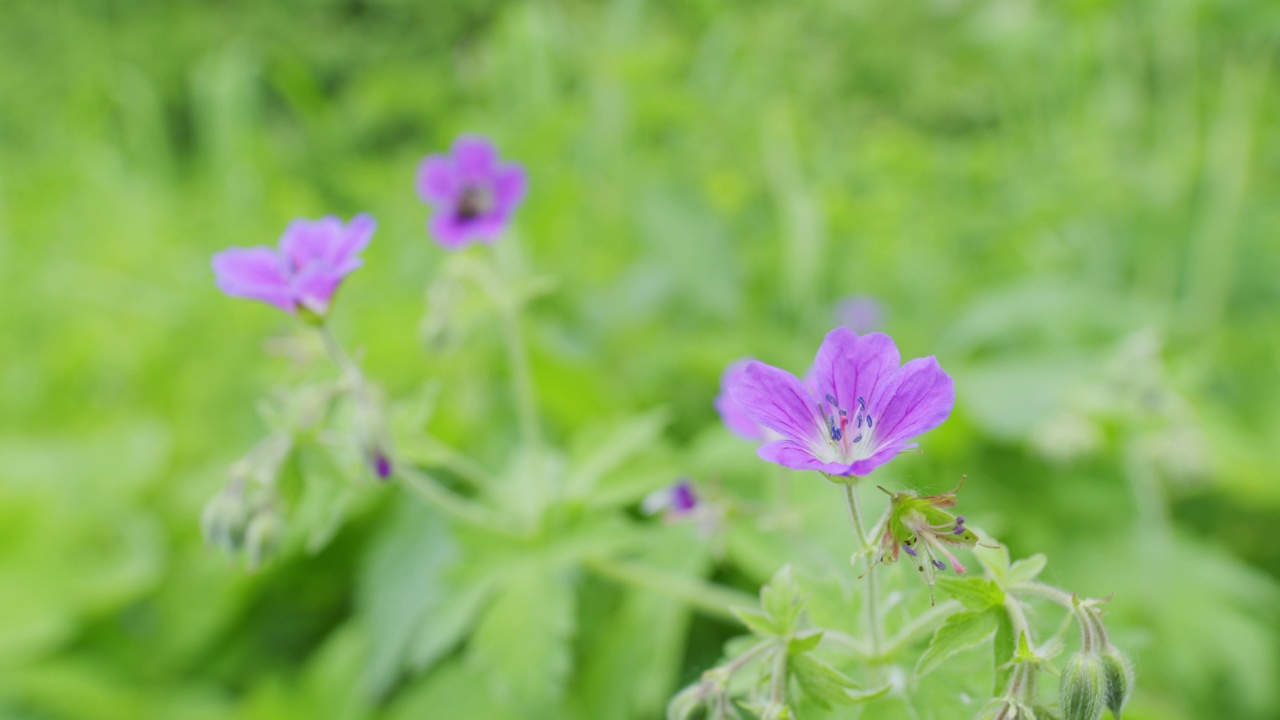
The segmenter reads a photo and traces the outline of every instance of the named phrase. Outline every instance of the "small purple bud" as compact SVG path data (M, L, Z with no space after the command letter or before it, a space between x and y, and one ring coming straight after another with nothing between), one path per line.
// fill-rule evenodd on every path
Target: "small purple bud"
M375 451L374 464L374 470L379 479L386 479L392 474L392 466L388 457L380 451Z
M909 545L904 543L903 547L908 554L914 557L918 555L916 551Z
M672 510L678 513L686 513L692 511L697 505L698 499L690 483L686 481L681 481L674 486L671 490L670 501Z

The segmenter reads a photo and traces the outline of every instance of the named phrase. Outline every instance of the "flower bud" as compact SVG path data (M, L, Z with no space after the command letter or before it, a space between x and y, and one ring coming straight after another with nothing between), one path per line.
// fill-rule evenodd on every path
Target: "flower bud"
M1062 709L1064 720L1100 720L1106 706L1108 687L1104 662L1098 654L1091 653L1078 653L1069 658L1062 670L1060 678L1060 704Z
M1121 709L1127 701L1132 688L1134 675L1131 663L1123 653L1114 647L1109 647L1101 653L1107 687L1105 703L1117 720L1121 719Z
M245 556L250 569L257 569L263 561L271 557L279 547L283 534L283 522L276 512L269 510L262 510L254 515L245 530L244 547Z
M248 519L243 494L233 489L228 488L215 495L205 506L201 515L201 526L206 542L229 552L234 552L239 549L244 538L246 525Z

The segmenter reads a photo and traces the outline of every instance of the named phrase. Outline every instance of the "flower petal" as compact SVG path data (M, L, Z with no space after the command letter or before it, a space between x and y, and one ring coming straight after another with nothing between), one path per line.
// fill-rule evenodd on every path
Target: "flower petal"
M736 435L746 440L757 441L764 439L764 431L746 415L744 411L730 395L730 387L740 381L748 364L756 360L752 358L743 358L731 363L722 374L719 393L714 400L714 406L726 428Z
M470 244L473 240L471 231L467 224L456 220L453 207L442 207L435 211L428 223L428 231L441 246L450 249L457 249Z
M730 396L751 420L773 430L803 446L813 446L822 442L822 422L817 412L815 402L793 374L757 361L748 363L741 376L729 385Z
M455 200L461 189L456 181L454 164L448 157L436 154L428 156L421 161L417 169L416 188L419 195L425 202L432 204L451 202Z
M815 471L834 476L845 476L857 474L853 472L854 466L847 463L833 462L825 462L816 457L809 446L789 440L779 440L764 444L757 449L758 456L767 461L776 463L793 469Z
M516 208L524 198L527 187L527 180L525 171L522 166L513 163L503 164L493 177L493 190L496 207L508 214Z
M451 148L450 153L457 172L456 179L465 183L490 178L498 168L498 151L490 139L477 135L464 135L455 140Z
M315 262L329 264L333 248L341 243L344 229L341 221L336 216L327 216L318 220L296 219L289 223L279 241L280 252L293 272L299 272Z
M277 252L267 247L231 248L215 254L212 259L212 265L216 278L216 284L226 295L257 300L268 303L288 312L295 312L295 306L281 259Z
M318 315L326 315L333 297L336 292L343 278L342 274L334 272L331 268L323 265L314 265L292 279L291 286L292 293L298 302Z
M345 275L360 266L361 262L356 256L367 247L377 226L376 221L369 215L365 213L359 213L344 228L337 242L329 249L328 260L335 272Z
M954 404L954 386L952 378L941 369L934 356L911 360L900 368L884 385L876 401L874 442L878 448L899 444L938 426L949 416Z
M859 337L846 327L839 327L828 333L814 361L813 380L817 398L822 399L830 393L839 405L853 416L859 409L858 398L862 398L870 406L884 382L899 368L900 356L892 338L882 333L874 333Z

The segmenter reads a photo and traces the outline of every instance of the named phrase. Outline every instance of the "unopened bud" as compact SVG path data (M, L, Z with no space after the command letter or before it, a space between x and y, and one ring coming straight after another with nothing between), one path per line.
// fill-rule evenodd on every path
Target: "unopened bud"
M1116 720L1120 720L1122 708L1129 698L1133 683L1134 675L1131 663L1123 653L1114 647L1109 647L1101 653L1107 687L1105 704L1112 712Z
M1067 660L1060 677L1060 703L1063 713L1064 720L1099 720L1105 710L1108 689L1104 662L1100 656L1094 653L1077 653Z
M239 549L244 539L246 523L248 519L243 494L237 490L229 488L218 492L205 506L201 514L201 526L206 542L229 552L234 552Z
M278 548L283 534L283 523L278 514L270 510L261 510L251 519L245 532L244 549L247 562L250 569L257 569L263 561L270 558Z

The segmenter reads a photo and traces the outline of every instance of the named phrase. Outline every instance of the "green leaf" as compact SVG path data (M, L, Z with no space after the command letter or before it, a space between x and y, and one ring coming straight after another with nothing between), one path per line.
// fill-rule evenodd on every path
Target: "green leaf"
M575 445L580 444L591 450L581 456L575 453L575 462L566 482L566 494L571 497L581 497L589 494L601 479L621 466L630 458L641 451L656 444L669 420L669 414L663 409L632 418L612 428L601 438L596 426L589 426L589 435L575 439Z
M778 636L784 634L779 628L770 615L754 609L739 607L732 607L731 612L754 634L765 637Z
M444 657L470 632L484 607L492 596L495 577L485 577L462 588L454 588L423 613L410 641L407 656L409 664L419 673L426 672Z
M788 668L799 684L803 692L817 704L825 708L835 705L851 704L855 701L848 692L857 690L857 684L834 667L809 653L794 655L788 662Z
M979 545L973 549L973 554L984 568L988 572L998 581L1003 582L1007 575L1010 568L1010 560L1007 548L1002 546L990 547Z
M815 649L821 641L824 632L820 630L811 630L800 634L790 639L788 646L788 653L795 655L809 652Z
M796 624L803 609L803 601L800 590L794 579L789 564L777 572L770 581L761 590L761 603L766 613L770 616L781 635L788 635L794 632Z
M1012 564L1006 575L1006 583L1012 583L1030 582L1036 579L1046 566L1048 560L1044 554L1036 554L1026 558L1022 559Z
M572 642L576 603L575 590L570 578L541 562L529 562L509 568L498 595L483 615L470 643L468 659L471 666L486 673L493 694L505 705L545 709L561 696L572 665Z
M937 586L970 610L978 611L1000 606L1004 603L1005 598L1003 590L993 581L985 578L975 577L962 579L951 577L940 577L937 582Z
M936 669L941 663L958 653L977 646L986 641L997 629L999 612L990 610L962 612L951 615L935 633L929 646L917 664L916 672L918 676L923 676Z
M994 697L1003 693L1009 681L1013 668L1011 663L1016 647L1011 620L1006 612L997 612L997 627L993 645L993 659L995 671L994 687L992 693Z

